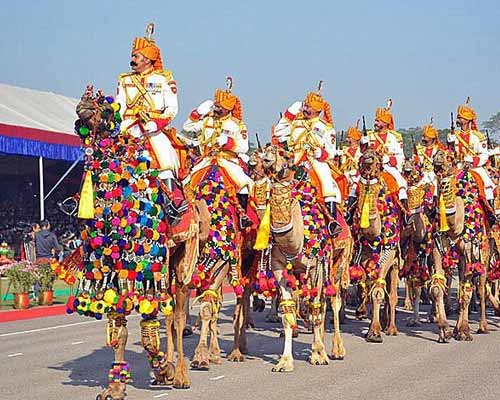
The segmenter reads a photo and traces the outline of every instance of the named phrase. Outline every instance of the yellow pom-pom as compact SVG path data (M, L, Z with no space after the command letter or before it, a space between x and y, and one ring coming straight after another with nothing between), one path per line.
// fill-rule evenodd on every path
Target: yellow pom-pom
M116 292L112 289L107 289L104 294L104 298L103 298L107 305L110 306L114 304L118 301L118 297Z
M151 314L154 310L154 305L148 300L141 300L139 304L139 312L142 314Z

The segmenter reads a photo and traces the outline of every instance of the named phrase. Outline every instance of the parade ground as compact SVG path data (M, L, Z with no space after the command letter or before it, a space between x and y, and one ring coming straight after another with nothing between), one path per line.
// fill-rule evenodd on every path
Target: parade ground
M498 318L488 309L488 319L491 331L489 335L474 335L473 342L459 342L452 340L447 344L437 344L437 325L424 323L418 328L406 327L406 319L410 314L398 308L398 327L401 333L395 337L384 336L384 344L366 343L363 334L367 331L368 321L356 321L350 308L346 324L342 325L342 333L347 352L345 361L333 361L327 366L312 366L307 361L310 352L311 334L303 333L294 343L295 372L286 374L272 373L271 369L282 349L283 339L278 338L281 325L264 322L265 313L254 313L256 328L249 332L249 354L246 362L239 364L229 363L225 358L232 345L232 329L231 324L234 300L227 295L220 315L221 345L224 357L221 365L211 366L209 371L190 371L192 384L189 390L176 390L169 387L149 388L149 367L146 355L140 344L139 316L129 317L129 336L126 356L131 365L133 382L127 386L128 398L136 400L167 399L250 399L319 399L323 398L348 399L494 399L498 391L496 384L500 357ZM105 321L97 321L77 316L58 316L0 324L0 357L2 364L0 379L0 399L93 399L107 382L107 372L113 356L113 351L105 346ZM187 356L191 357L198 339L198 331L192 336L185 339ZM331 346L332 325L328 322L326 343ZM472 314L472 330L477 330L478 314ZM427 306L422 306L422 317L427 310ZM454 325L454 315L449 320Z

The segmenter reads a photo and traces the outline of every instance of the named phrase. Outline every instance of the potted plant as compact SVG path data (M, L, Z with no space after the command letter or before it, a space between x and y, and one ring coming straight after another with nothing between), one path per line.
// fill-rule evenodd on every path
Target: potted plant
M21 309L25 309L29 307L29 292L34 282L35 278L33 272L33 268L30 264L23 262L11 264L5 271L5 275L9 280L14 292L14 308Z
M37 265L35 273L36 280L37 280L40 287L39 300L39 305L46 305L48 306L53 304L53 289L54 283L57 279L57 275L53 271L49 263L43 263Z

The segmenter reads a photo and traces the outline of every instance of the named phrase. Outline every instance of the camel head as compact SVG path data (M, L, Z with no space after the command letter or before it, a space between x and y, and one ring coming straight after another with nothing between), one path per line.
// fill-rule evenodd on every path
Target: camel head
M282 147L276 145L270 144L263 149L262 158L262 164L265 174L276 181L290 180L293 176L293 172L292 168L293 160L293 155Z
M375 151L371 149L367 149L361 156L359 162L359 169L361 177L367 180L375 179L379 178L383 168L382 163L382 157Z
M87 86L76 108L76 112L79 118L75 123L75 130L79 130L83 126L87 127L90 131L99 136L104 137L109 136L111 131L115 130L117 124L115 120L115 111L104 95L100 90L94 94L92 86Z
M403 165L403 170L402 168L403 175L406 179L409 186L413 186L418 184L423 178L423 174L420 163L414 159L410 158L405 161Z
M433 158L433 162L434 170L435 174L439 177L443 177L452 176L454 173L454 168L453 155L450 151L440 149L436 153Z
M263 163L263 158L265 151L265 147L261 148L255 150L250 154L248 164L250 176L253 180L258 180L265 176L264 164Z

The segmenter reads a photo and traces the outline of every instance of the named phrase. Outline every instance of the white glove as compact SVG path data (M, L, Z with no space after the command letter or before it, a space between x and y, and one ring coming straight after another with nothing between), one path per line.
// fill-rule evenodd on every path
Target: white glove
M464 157L464 162L468 163L473 164L473 160L474 161L472 156L470 155L468 155Z
M390 157L388 155L384 155L382 158L382 163L384 164L388 164L390 160Z
M497 156L495 155L500 155L500 147L498 146L496 147L490 151L490 155Z
M248 163L250 158L249 157L247 154L243 153L239 153L238 156L244 163Z
M296 101L298 102L294 102L291 106L288 107L287 111L292 114L295 115L297 115L300 111L302 107L303 103L300 101Z
M147 133L151 133L159 131L158 130L158 126L155 121L150 121L145 124L144 129Z
M344 155L344 151L343 149L339 149L335 151L335 155L338 156L339 156L339 157Z
M447 138L447 142L450 143L456 143L457 139L455 135L453 134L448 134Z
M365 144L369 144L369 137L367 136L362 136L360 142L360 144L364 145Z
M316 159L320 159L322 154L322 149L320 148L315 148L314 151L314 156Z
M226 145L228 141L228 137L224 135L223 136L219 136L216 140L217 143L219 147L222 147Z
M212 100L206 100L198 106L196 110L199 115L202 116L206 115L207 114L212 110L214 103Z

